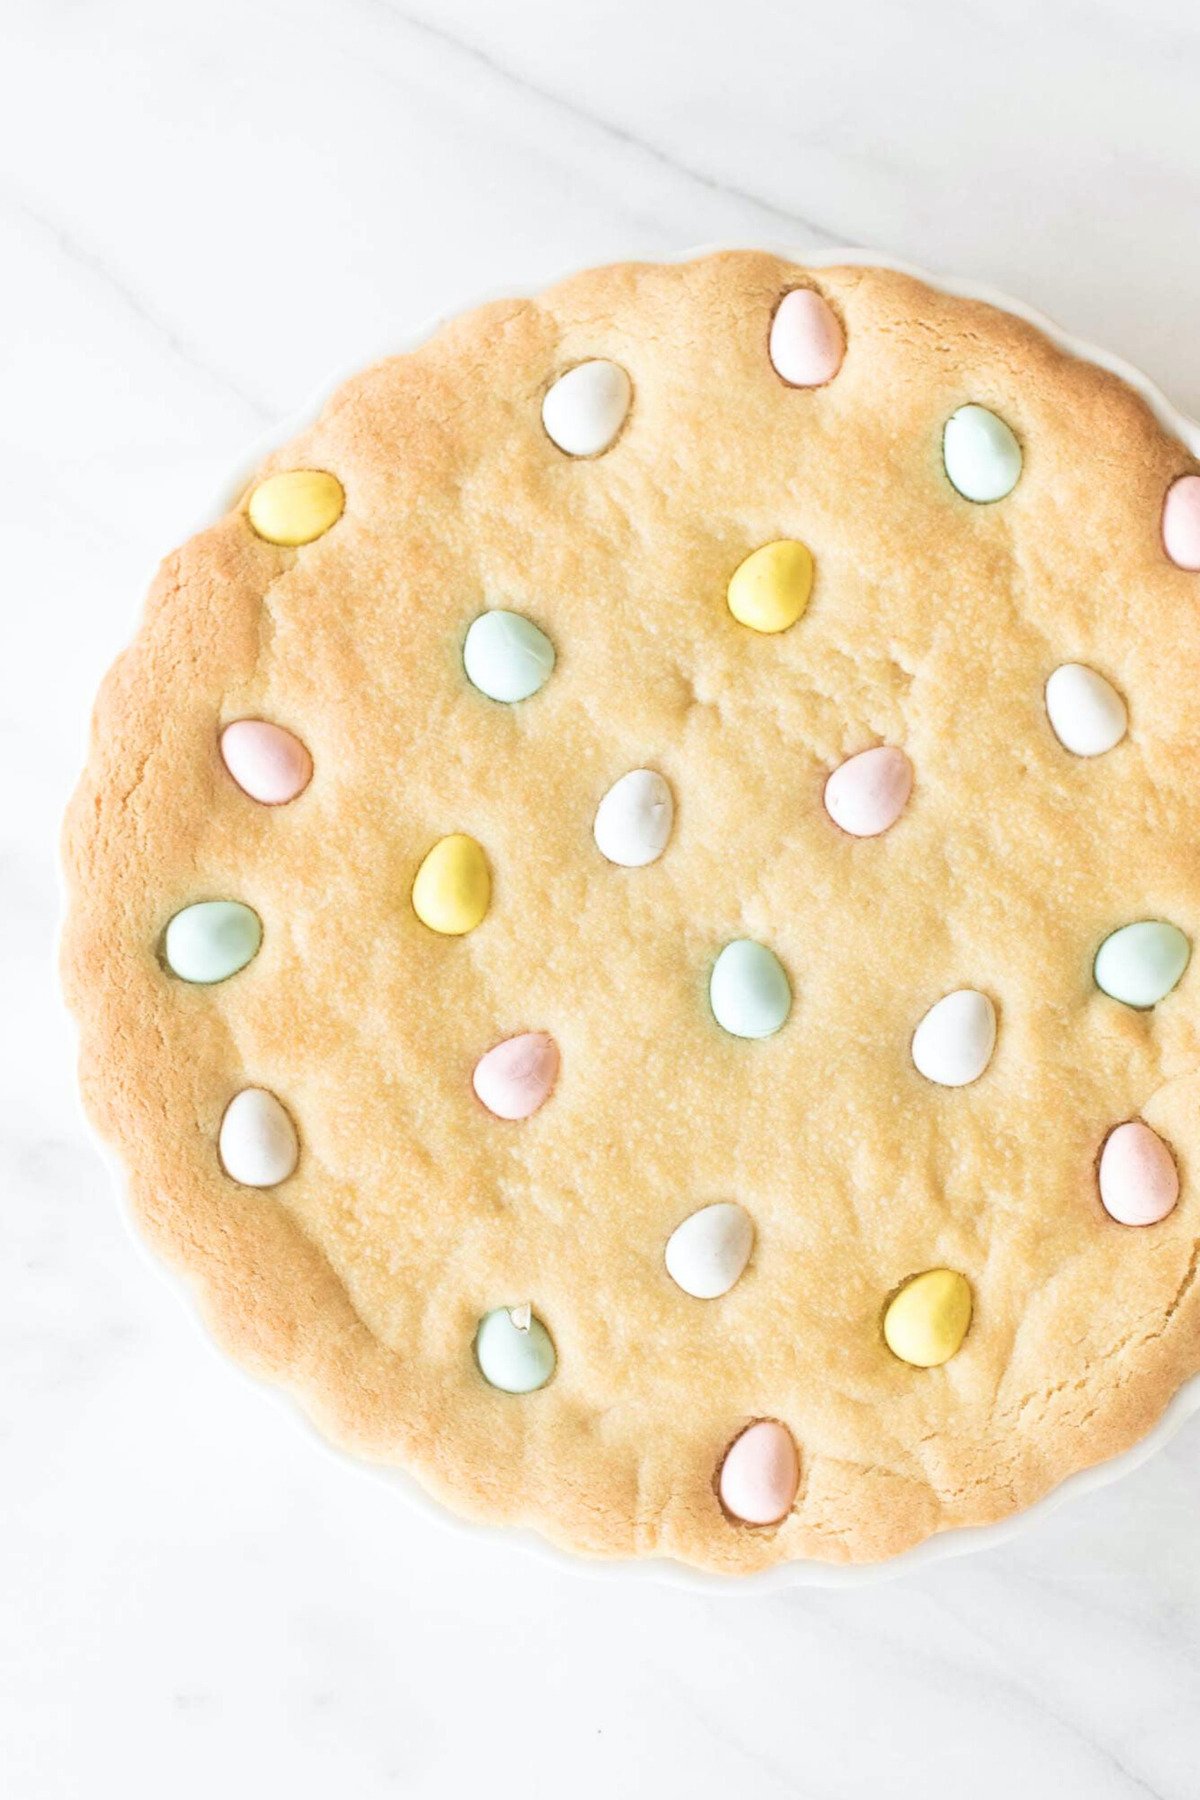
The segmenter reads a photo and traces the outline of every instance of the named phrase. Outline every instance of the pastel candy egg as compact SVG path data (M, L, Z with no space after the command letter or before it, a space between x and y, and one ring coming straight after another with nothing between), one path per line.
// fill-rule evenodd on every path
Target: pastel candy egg
M513 1036L492 1048L477 1062L472 1079L475 1093L485 1107L498 1118L514 1121L530 1117L549 1097L556 1083L560 1065L559 1050L549 1033L534 1031Z
M438 841L427 854L419 868L412 887L412 903L419 919L432 930L444 935L464 935L476 927L486 915L490 901L490 875L486 858L480 845L466 834L452 834Z
M762 546L745 559L735 571L728 585L727 602L733 617L749 628L762 633L778 633L793 625L806 609L812 589L814 570L813 557L807 546L797 540L777 540Z
M510 1394L526 1394L542 1388L550 1381L556 1366L556 1351L546 1328L527 1306L512 1308L501 1307L486 1314L480 1321L475 1339L475 1356L484 1379L494 1388Z
M702 1208L683 1221L670 1236L665 1248L665 1263L669 1275L686 1294L699 1299L711 1299L724 1295L736 1284L746 1267L754 1241L753 1223L744 1208L734 1202L718 1202Z
M727 1449L719 1472L718 1493L726 1512L738 1522L760 1526L780 1523L793 1508L799 1485L799 1457L794 1440L785 1426L774 1420L758 1420L747 1427Z
M561 376L546 393L542 407L542 421L547 434L556 446L572 457L592 457L605 451L615 439L625 421L632 401L632 386L626 370L610 360L596 359L580 363Z
M916 1028L911 1047L912 1059L918 1071L930 1081L942 1086L957 1087L968 1085L982 1075L991 1060L996 1040L996 1014L991 998L977 990L963 989L948 993L926 1013Z
M308 751L298 738L282 727L260 719L243 719L229 723L220 734L220 750L226 769L234 781L250 798L267 805L283 805L294 799L307 787L312 775L312 761Z
M1105 677L1086 665L1068 662L1055 669L1046 683L1045 702L1049 721L1056 736L1065 749L1080 757L1092 757L1103 754L1115 747L1125 737L1128 722L1126 706L1122 696Z
M345 498L341 483L329 472L318 470L291 470L269 476L253 490L248 505L249 520L256 534L267 541L281 546L296 547L307 544L327 532L339 519L344 508Z
M958 409L945 424L943 438L943 457L946 474L956 490L968 500L979 503L994 502L1006 497L1015 487L1022 471L1022 452L1016 436L1004 420L980 405L968 404Z
M880 835L897 821L911 794L913 779L912 765L906 754L896 747L885 745L866 750L844 761L830 776L824 789L824 804L831 818L842 830L855 837L866 838Z
M672 792L666 780L656 771L636 768L623 776L610 788L601 801L594 820L593 833L598 848L610 863L631 868L650 865L663 853L671 834L674 811Z
M1180 1184L1176 1163L1166 1143L1142 1120L1121 1123L1111 1131L1103 1146L1098 1171L1099 1196L1111 1218L1128 1226L1141 1226L1158 1223L1173 1210L1179 1198Z
M779 960L769 948L753 940L741 939L726 945L717 957L710 976L710 1003L717 1022L727 1033L740 1038L755 1039L770 1036L782 1027L790 1012L792 997L789 979Z
M497 702L514 703L536 694L549 678L555 665L555 649L549 638L538 626L521 614L495 608L482 614L474 620L467 633L463 648L463 662L468 679L481 692Z
M961 1273L938 1267L915 1276L903 1285L886 1308L883 1325L885 1340L895 1356L914 1367L929 1368L944 1364L960 1349L969 1328L972 1312L972 1294L969 1282Z
M824 297L813 289L800 287L784 295L773 317L769 339L769 354L772 365L781 378L790 385L802 388L821 386L837 374L845 354L845 339L840 321Z
M1191 952L1190 941L1177 926L1165 921L1146 920L1132 923L1112 932L1101 944L1094 963L1094 978L1097 986L1110 997L1134 1008L1150 1008L1172 991L1187 968Z
M1162 528L1164 546L1169 559L1184 571L1200 572L1200 475L1190 474L1178 478L1169 488L1164 505Z
M220 1127L218 1148L222 1166L231 1179L242 1185L255 1188L270 1188L286 1180L294 1172L299 1156L298 1136L290 1115L275 1095L262 1088L248 1088L237 1094L226 1109Z
M166 928L163 951L167 965L180 979L197 984L214 984L226 980L246 966L258 952L262 939L262 927L258 914L241 902L220 900L194 903L175 914Z

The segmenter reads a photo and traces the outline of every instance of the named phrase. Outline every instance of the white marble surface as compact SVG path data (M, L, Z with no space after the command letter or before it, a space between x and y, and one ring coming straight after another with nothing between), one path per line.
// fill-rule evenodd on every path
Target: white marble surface
M1183 407L1200 412L1200 16L1190 0L857 0L821 8L806 0L502 0L92 0L6 0L0 69L0 515L3 521L3 1119L0 1186L0 1789L14 1800L207 1800L214 1793L450 1800L479 1789L504 1800L649 1794L835 1800L869 1793L1189 1800L1200 1781L1200 1418L1124 1483L1066 1507L1018 1543L863 1591L733 1599L587 1579L412 1517L387 1489L327 1458L281 1407L226 1367L133 1247L74 1110L69 1037L53 999L54 837L96 680L131 628L148 568L191 524L248 437L272 426L349 353L497 285L529 286L585 262L718 240L862 243L1005 287L1144 367Z

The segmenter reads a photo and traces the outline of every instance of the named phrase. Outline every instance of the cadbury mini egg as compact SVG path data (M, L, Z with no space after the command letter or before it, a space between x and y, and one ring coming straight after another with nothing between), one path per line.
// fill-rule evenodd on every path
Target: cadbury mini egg
M752 1422L735 1438L726 1451L719 1470L718 1491L725 1512L737 1522L755 1526L778 1524L790 1512L798 1492L800 1472L799 1458L794 1438L784 1425L775 1420L766 1419Z
M813 288L797 288L786 293L778 305L771 323L769 338L769 356L775 371L787 385L799 388L814 388L829 382L839 371L845 352L845 338L839 319L823 296Z
M730 1291L739 1280L746 1267L754 1243L754 1226L746 1210L735 1202L718 1202L701 1208L680 1223L671 1234L665 1249L665 1263L669 1275L686 1294L699 1299L717 1298Z
M1087 758L1099 756L1114 748L1126 735L1128 718L1125 702L1115 687L1097 671L1080 663L1065 663L1055 669L1045 684L1045 704L1050 725L1062 746L1076 756Z
M513 611L494 609L480 614L469 627L463 646L464 671L475 688L494 701L511 704L533 697L546 683L555 667L555 648L546 634L530 619Z
M232 1180L246 1187L267 1188L280 1184L294 1172L299 1156L299 1140L292 1118L276 1096L263 1088L247 1088L238 1093L227 1106L221 1122L218 1145L221 1165Z
M632 403L632 385L627 372L619 365L603 358L580 362L557 379L545 394L542 407L543 426L550 440L567 455L578 458L595 457L609 448L621 430Z
M811 552L805 544L796 540L777 540L761 546L745 558L735 570L728 583L727 602L730 613L739 623L759 633L774 634L788 629L801 617L808 605L814 578L814 562Z
M419 919L433 931L450 936L465 935L481 923L490 905L490 875L485 854L475 839L457 832L441 839L429 851L418 869L412 888L412 905Z
M211 985L224 981L245 967L257 954L262 942L262 926L257 914L249 907L238 901L216 900L193 903L175 914L167 926L163 944L164 960L172 972L181 979L194 984Z
M224 727L220 737L220 753L229 775L247 796L264 805L276 806L287 804L304 791L312 777L312 759L306 747L293 733L278 725L261 719L247 718L233 721Z
M948 994L932 1006L917 1026L911 1045L912 1060L920 1073L931 1082L945 1087L960 1087L972 1083L982 1075L991 1060L996 1040L996 1016L993 1004L988 996L974 989L961 989Z
M270 543L287 547L304 546L326 533L341 517L345 503L344 492L338 478L325 470L296 469L274 473L257 485L250 496L247 509L251 526L257 535Z
M1023 459L1020 445L1010 426L996 414L978 404L968 404L959 408L946 422L943 435L943 458L946 475L959 494L974 503L990 503L1005 498L1013 491L1021 475Z
M1095 957L1094 978L1097 986L1110 997L1133 1008L1146 1009L1165 998L1180 981L1190 961L1191 945L1184 933L1172 923L1159 920L1141 920L1117 929L1105 938Z
M474 1345L477 1364L484 1378L493 1388L513 1395L526 1394L544 1387L555 1373L556 1350L544 1325L527 1305L497 1308L486 1314L479 1322Z
M608 861L621 867L636 868L649 865L661 856L670 838L675 813L671 787L659 773L648 769L635 769L620 777L608 790L601 801L594 819L593 833L597 846Z
M727 944L717 957L710 975L710 1001L714 1017L723 1030L736 1037L747 1039L765 1038L777 1032L787 1020L792 1002L791 986L787 975L777 956L766 946L751 939L740 939Z
M972 1294L970 1284L960 1272L938 1267L914 1276L899 1289L886 1309L883 1327L885 1339L894 1356L915 1367L930 1368L943 1364L957 1353L969 1329L972 1312Z
M824 787L824 803L831 820L848 834L860 838L876 837L887 831L902 813L912 791L913 773L911 762L905 753L895 746L881 745L853 755L832 772Z
M509 1121L524 1120L537 1111L552 1093L559 1072L560 1058L556 1041L545 1031L530 1031L508 1038L485 1053L475 1066L472 1082L477 1097L494 1116Z
M1098 1167L1098 1185L1102 1204L1113 1219L1125 1225L1144 1226L1160 1222L1174 1209L1180 1194L1180 1180L1174 1158L1167 1144L1142 1120L1130 1120L1116 1126L1105 1140Z

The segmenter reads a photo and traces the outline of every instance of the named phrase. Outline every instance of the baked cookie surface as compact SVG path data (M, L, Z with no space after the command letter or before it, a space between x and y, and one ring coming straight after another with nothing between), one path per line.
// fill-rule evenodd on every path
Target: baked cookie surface
M1127 385L1008 314L881 269L804 269L757 252L589 271L535 299L491 304L343 385L315 423L267 461L239 506L163 564L137 638L106 680L64 842L71 898L63 958L89 1112L126 1162L140 1227L190 1277L223 1344L293 1390L331 1436L366 1457L404 1466L454 1509L605 1556L664 1555L734 1574L793 1558L883 1559L947 1527L997 1520L1141 1436L1200 1362L1200 970L1189 964L1200 921L1200 481L1195 460Z

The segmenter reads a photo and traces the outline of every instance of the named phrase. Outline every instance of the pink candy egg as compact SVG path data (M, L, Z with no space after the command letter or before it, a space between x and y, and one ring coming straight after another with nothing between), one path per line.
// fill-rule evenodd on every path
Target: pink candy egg
M557 1080L560 1064L559 1051L554 1039L546 1032L526 1032L503 1041L485 1054L476 1065L472 1080L476 1095L487 1109L499 1118L515 1121L530 1117L549 1097Z
M1112 1218L1125 1225L1142 1226L1160 1222L1175 1208L1180 1192L1179 1176L1172 1153L1164 1141L1142 1120L1133 1120L1116 1126L1105 1141L1099 1164L1099 1187L1102 1203Z
M904 751L892 746L879 746L850 757L829 776L824 792L824 803L831 819L844 831L853 836L863 838L880 835L896 822L907 802L913 785L913 767Z
M794 387L817 387L829 381L838 373L845 353L845 340L840 322L826 300L812 288L799 288L785 294L776 311L770 327L769 352L772 365L783 380Z
M799 1457L793 1438L785 1426L773 1420L760 1420L747 1427L729 1446L721 1466L718 1487L723 1506L733 1518L753 1526L779 1523L792 1508L799 1486Z
M1167 491L1162 520L1162 536L1167 555L1180 569L1200 573L1200 475L1190 474L1177 479Z
M242 719L225 726L220 739L221 756L234 782L251 798L265 805L280 805L292 801L307 787L312 775L312 760L306 747L291 733L282 727L260 719Z

